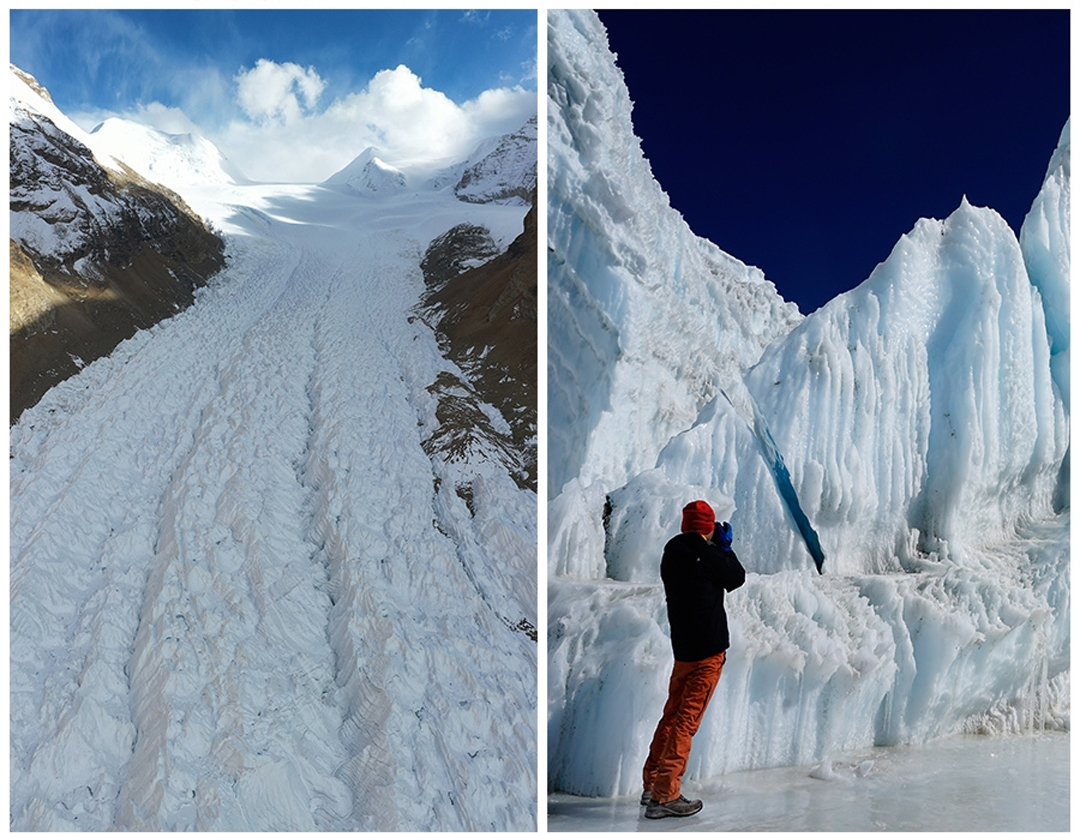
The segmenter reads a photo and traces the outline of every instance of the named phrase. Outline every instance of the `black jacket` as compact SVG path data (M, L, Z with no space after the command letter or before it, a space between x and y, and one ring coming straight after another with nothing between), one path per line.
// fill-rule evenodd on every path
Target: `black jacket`
M692 531L676 536L666 544L661 564L661 576L664 584L674 657L679 661L697 661L725 651L730 645L726 614L724 607L724 592L739 588L745 582L745 571L732 550L723 550Z

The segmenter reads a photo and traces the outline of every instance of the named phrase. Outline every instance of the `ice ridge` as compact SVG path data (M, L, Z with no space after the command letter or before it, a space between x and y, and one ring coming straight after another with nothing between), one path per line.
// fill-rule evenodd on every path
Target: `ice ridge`
M632 130L630 93L607 45L606 30L592 11L574 10L549 15L548 259L549 403L549 489L554 496L575 477L586 487L597 481L610 490L652 465L669 438L692 425L700 410L724 388L744 416L751 412L741 375L757 361L766 345L802 320L794 304L786 303L758 269L741 262L694 234L658 184Z

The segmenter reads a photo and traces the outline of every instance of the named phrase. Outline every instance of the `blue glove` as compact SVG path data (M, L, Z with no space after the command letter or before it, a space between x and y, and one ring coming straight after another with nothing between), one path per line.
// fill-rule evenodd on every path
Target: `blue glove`
M719 547L724 550L731 549L733 537L731 527L729 523L715 523L715 529L714 540Z

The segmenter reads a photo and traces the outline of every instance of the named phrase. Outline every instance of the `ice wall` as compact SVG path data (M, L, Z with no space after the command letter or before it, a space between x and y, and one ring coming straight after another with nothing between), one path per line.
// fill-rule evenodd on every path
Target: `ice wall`
M549 409L552 465L577 474L549 504L549 787L592 796L639 790L640 769L663 702L672 660L658 563L664 542L678 531L679 508L692 498L706 498L735 529L735 548L749 572L746 585L727 597L733 642L723 678L694 748L688 775L703 777L737 769L812 762L841 749L921 741L952 732L1068 728L1069 664L1068 464L1068 387L1056 378L1067 364L1068 317L1055 319L1044 296L1068 296L1068 127L1019 241L997 213L965 202L946 220L921 220L863 284L783 331L746 364L714 347L715 382L701 389L704 407L682 425L661 402L649 416L662 364L633 349L638 275L609 254L630 249L623 228L636 203L617 216L590 213L590 191L565 184L604 181L607 194L648 195L641 155L593 157L587 176L557 132L573 124L588 136L630 135L629 110L609 108L590 133L569 103L624 91L598 22L590 13L551 13L551 197L553 251L549 279L554 287L573 287L562 306L551 299L552 396L577 397L580 411ZM655 305L693 293L694 273L671 267L688 261L684 239L672 235L651 250ZM683 342L684 321L651 311L649 336L658 344ZM686 379L703 361L689 352L688 365L667 368L669 378ZM557 234L576 228L575 246L558 247ZM814 571L814 541L825 555L823 576ZM733 319L715 314L710 325L724 332Z
M771 345L746 380L788 462L797 494L828 555L829 572L859 573L918 569L911 561L923 558L965 560L981 547L1010 538L1018 524L1053 513L1050 504L1068 438L1063 403L1050 375L1050 352L1042 303L1029 278L1017 239L999 214L964 202L946 221L920 220L862 285L827 304L786 338Z
M1069 407L1069 358L1070 326L1069 310L1070 220L1070 122L1067 122L1062 131L1058 146L1051 158L1043 185L1022 226L1019 237L1025 263L1032 282L1039 289L1044 306L1051 343L1052 367L1054 381L1062 391L1067 412Z
M721 680L693 746L687 777L697 779L745 769L813 763L842 750L920 742L954 732L1010 732L1069 728L1069 669L1067 524L1060 518L1026 531L1023 539L996 553L1000 572L957 569L935 573L837 577L801 571L748 575L746 585L727 597L732 643ZM661 585L619 581L589 582L563 579L549 585L549 789L596 796L630 794L641 788L640 775L653 729L664 704L672 661ZM1022 575L1034 579L1030 588L1011 581Z
M784 301L758 269L745 265L693 233L653 177L631 125L631 101L614 56L608 51L606 32L593 12L580 10L550 13L548 65L549 189L548 193L549 489L554 496L575 476L586 486L599 481L609 490L651 465L669 437L693 424L699 409L723 387L738 407L749 409L739 376L758 359L764 346L801 320L796 306Z

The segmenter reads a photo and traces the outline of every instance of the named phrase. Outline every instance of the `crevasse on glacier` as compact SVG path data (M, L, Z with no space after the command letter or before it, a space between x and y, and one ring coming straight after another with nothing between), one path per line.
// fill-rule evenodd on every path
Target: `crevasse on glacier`
M803 320L757 272L693 236L652 178L631 127L629 95L595 14L573 10L549 16L549 486L549 788L593 796L634 792L672 662L658 559L686 501L703 497L734 525L736 549L750 573L746 585L728 597L732 644L724 675L694 747L688 774L692 779L740 769L812 762L841 749L918 742L952 732L1069 728L1068 454L1069 132L1067 124L1019 239L993 210L962 203L946 220L920 220L863 284ZM781 459L806 527L800 531L774 476ZM824 575L816 575L807 546L811 531L824 555Z

